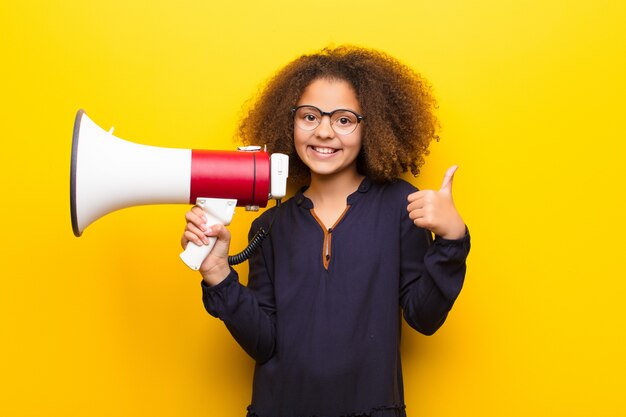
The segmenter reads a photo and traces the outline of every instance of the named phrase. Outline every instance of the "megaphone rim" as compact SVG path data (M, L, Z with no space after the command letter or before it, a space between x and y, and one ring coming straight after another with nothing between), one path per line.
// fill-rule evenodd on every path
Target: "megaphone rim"
M80 237L82 233L78 224L76 190L76 177L78 158L78 150L81 121L84 114L85 116L85 110L79 109L76 115L73 130L71 161L70 184L70 205L72 226L73 232L76 237Z

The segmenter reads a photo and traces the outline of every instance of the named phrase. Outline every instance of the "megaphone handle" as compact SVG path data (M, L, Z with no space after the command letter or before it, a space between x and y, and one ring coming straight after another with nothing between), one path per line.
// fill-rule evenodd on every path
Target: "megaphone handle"
M199 199L196 204L203 209L207 218L207 226L211 226L217 224L229 225L232 219L237 200L228 199L206 198ZM209 243L204 245L199 246L190 241L185 249L179 256L187 266L194 270L199 270L202 263L212 249L217 239L214 237L208 237Z
M181 258L186 265L190 268L194 270L198 270L204 260L208 255L214 246L216 241L216 237L208 237L209 243L201 246L196 245L195 243L190 241L187 246L185 250L180 255Z

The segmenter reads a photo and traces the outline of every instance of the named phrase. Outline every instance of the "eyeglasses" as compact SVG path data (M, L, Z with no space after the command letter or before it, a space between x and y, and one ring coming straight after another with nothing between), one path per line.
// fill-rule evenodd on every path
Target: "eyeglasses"
M294 123L301 129L309 131L316 129L321 123L323 116L329 115L332 129L338 134L346 135L351 133L356 129L358 125L365 117L358 114L353 111L345 109L337 109L331 112L325 112L314 106L308 105L303 105L292 108L292 113L294 116Z

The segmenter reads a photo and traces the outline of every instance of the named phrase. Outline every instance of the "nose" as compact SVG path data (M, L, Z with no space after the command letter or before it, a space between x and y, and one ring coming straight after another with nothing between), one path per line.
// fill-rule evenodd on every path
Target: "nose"
M332 127L330 116L324 115L321 120L320 124L318 126L315 131L316 136L323 138L333 138L335 133Z

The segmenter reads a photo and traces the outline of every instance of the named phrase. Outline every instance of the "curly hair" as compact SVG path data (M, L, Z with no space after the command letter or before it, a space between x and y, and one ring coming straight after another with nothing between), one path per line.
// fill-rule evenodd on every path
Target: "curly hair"
M316 53L302 56L288 64L274 75L253 101L239 126L240 139L247 144L265 144L269 152L286 153L290 158L290 181L297 182L309 180L310 170L299 158L294 147L293 135L294 129L292 111L307 86L317 79L343 80L351 85L361 106L361 112L364 116L361 150L357 159L357 171L377 182L392 181L409 170L417 177L428 151L428 147L432 139L438 140L437 132L439 124L434 112L437 106L429 84L415 71L383 52L354 46L342 46L334 48L325 48Z

